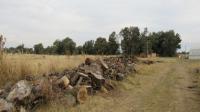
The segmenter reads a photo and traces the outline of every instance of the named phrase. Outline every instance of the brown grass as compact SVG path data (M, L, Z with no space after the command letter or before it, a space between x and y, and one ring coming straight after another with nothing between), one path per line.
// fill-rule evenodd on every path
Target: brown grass
M4 54L3 58L0 62L0 88L8 82L14 82L21 79L26 75L40 75L47 74L53 72L60 72L64 70L65 69L71 69L78 66L80 63L84 62L85 58L87 57L96 58L93 56L82 55L72 56L63 56L65 55L59 56L40 55L16 54Z
M152 109L152 102L160 102L159 108L167 109L168 105L162 105L166 103L161 103L160 99L155 96L159 96L170 102L172 98L170 95L172 90L168 87L172 87L180 76L179 75L188 73L182 73L181 68L184 64L184 68L193 71L194 68L200 68L200 61L182 60L178 60L174 58L153 58L150 60L163 61L165 62L161 63L157 63L149 66L149 65L140 64L136 66L138 72L136 77L134 76L135 74L131 75L121 82L117 83L117 88L113 91L108 94L98 94L95 96L89 96L88 100L84 104L78 105L74 107L68 107L64 105L59 102L51 101L50 103L42 105L37 111L38 112L100 112L104 111L109 112L114 112L133 111L145 109ZM36 55L20 55L22 54L12 55L8 54L4 56L4 60L0 64L0 86L4 85L6 82L10 81L14 82L20 79L25 75L29 74L36 75L41 75L46 73L55 72L59 72L67 68L72 68L76 67L85 60L86 57L97 58L96 56L58 56Z

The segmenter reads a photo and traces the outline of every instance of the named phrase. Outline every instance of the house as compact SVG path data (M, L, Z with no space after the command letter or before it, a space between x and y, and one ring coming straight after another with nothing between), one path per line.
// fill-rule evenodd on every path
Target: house
M189 55L189 59L200 59L200 49L192 49L191 51L190 49Z

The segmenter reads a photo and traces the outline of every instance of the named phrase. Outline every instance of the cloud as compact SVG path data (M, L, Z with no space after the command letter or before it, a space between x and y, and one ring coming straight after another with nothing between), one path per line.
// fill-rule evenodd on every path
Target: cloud
M169 0L165 1L161 0L153 0L155 1L147 0L101 0L97 1L91 0L83 0L81 1L73 0L74 1L68 0L19 0L21 1L14 0L0 0L0 31L6 36L8 41L6 46L15 46L19 44L23 43L27 46L32 47L36 43L42 42L46 46L52 44L54 40L63 38L68 36L75 40L79 45L84 43L84 41L97 38L99 36L107 37L112 31L120 31L120 29L126 26L138 26L141 28L148 27L150 31L156 31L173 29L177 32L182 36L183 43L196 43L200 42L198 35L200 31L200 16L198 12L200 8L198 5L200 1L196 0Z

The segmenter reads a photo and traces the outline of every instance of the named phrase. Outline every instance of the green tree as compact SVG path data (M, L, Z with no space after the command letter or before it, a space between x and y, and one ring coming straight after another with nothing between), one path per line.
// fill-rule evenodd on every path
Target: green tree
M155 32L150 35L151 41L153 46L152 47L153 51L157 53L161 56L175 56L178 48L179 50L181 47L180 42L181 44L181 39L179 34L174 32L173 30L169 30L171 31L163 32L163 31L156 33Z
M76 47L76 43L71 39L68 37L62 40L63 41L57 40L53 43L53 45L55 48L55 52L58 54L63 54L61 55L65 54L69 54L72 55L75 51Z
M83 54L83 46L79 46L77 47L76 48L76 54Z
M44 49L44 53L47 54L55 54L55 47L53 46L48 46L48 47Z
M140 32L138 27L126 27L120 31L120 34L122 38L121 46L122 46L123 53L126 55L134 55L138 54L140 50L139 49L140 45L139 40L140 42Z
M64 47L62 41L58 40L57 40L53 43L53 47L55 48L55 53L58 54L64 54Z
M17 51L21 53L23 53L25 48L24 45L25 44L21 44L22 45L18 45L16 48Z
M70 38L68 37L64 39L63 39L62 43L64 48L64 54L68 54L72 55L75 51L76 47L76 43Z
M37 54L42 54L44 50L43 44L41 43L34 45L34 52Z
M94 46L96 53L97 54L104 55L102 54L107 54L108 52L108 48L106 47L108 47L107 43L106 38L104 38L100 37L96 39Z
M33 52L33 48L24 48L23 53L30 54L34 53Z
M112 32L109 37L108 42L108 54L114 55L118 53L119 47L119 43L118 45L116 38L117 40L117 36L116 32Z
M94 54L95 54L94 43L94 41L92 40L88 41L86 41L83 46L83 52L86 54L91 54L89 55Z
M152 53L152 44L149 37L148 33L148 29L146 27L144 30L140 35L140 48L139 46L140 53L144 53L147 54Z

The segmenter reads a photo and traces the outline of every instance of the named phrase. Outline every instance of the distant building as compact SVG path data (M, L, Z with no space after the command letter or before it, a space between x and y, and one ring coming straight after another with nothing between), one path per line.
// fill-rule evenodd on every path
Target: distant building
M194 50L190 50L189 55L189 59L200 59L200 49L192 49Z

